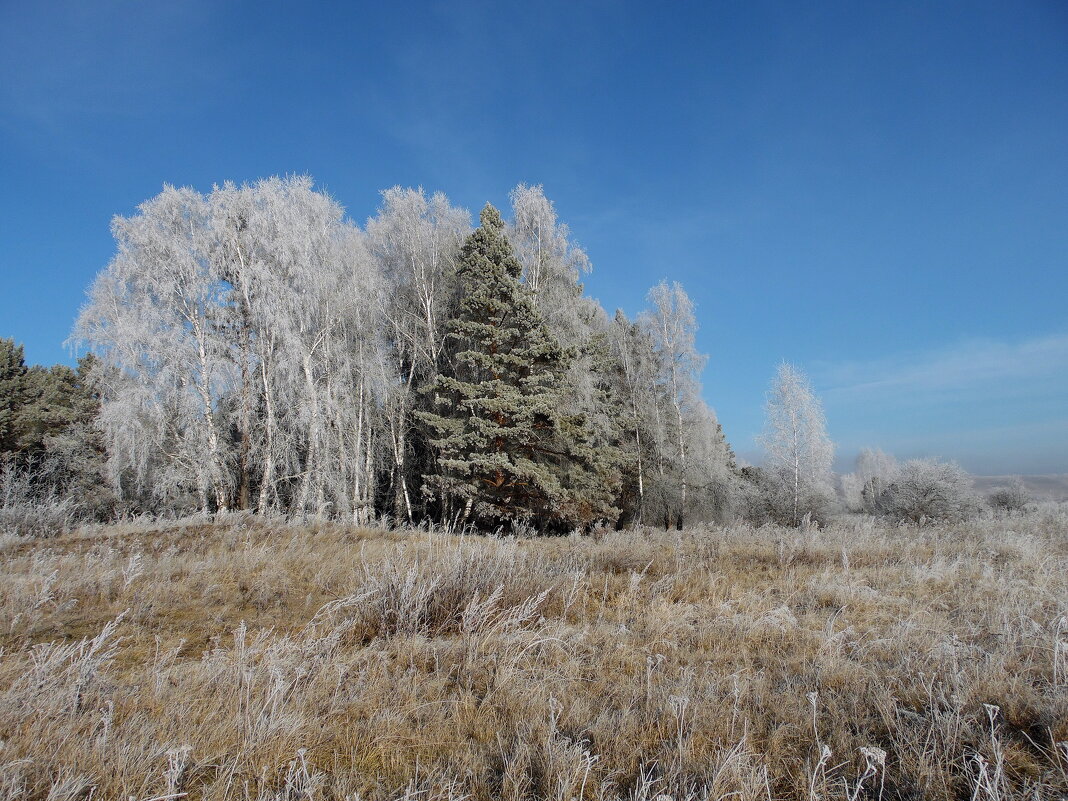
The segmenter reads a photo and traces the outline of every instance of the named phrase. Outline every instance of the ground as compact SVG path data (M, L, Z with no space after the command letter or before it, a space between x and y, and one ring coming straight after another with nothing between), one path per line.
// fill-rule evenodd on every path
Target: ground
M1039 511L952 526L900 527L855 517L813 532L739 526L676 532L645 530L578 537L515 540L422 531L383 531L328 524L292 525L249 518L117 525L42 540L0 539L0 798L408 799L787 799L858 798L963 799L1058 798L1068 787L1068 509L1048 505Z

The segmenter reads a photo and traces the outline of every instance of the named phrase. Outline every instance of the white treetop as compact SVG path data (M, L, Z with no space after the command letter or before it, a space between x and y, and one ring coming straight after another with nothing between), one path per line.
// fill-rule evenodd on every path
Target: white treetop
M519 184L510 193L514 218L508 229L508 235L523 270L523 280L533 293L533 301L554 335L566 346L577 346L589 335L590 320L595 314L591 300L582 295L580 277L592 270L588 255L571 240L568 225L559 222L553 204L545 195L542 187Z

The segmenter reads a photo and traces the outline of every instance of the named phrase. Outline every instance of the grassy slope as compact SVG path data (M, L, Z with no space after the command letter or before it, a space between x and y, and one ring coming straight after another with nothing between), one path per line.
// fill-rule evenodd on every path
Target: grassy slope
M32 543L8 539L0 548L0 798L146 798L187 793L189 798L615 798L849 798L861 780L860 798L1051 798L1068 790L1068 738L1068 513L1049 511L958 527L900 529L857 520L817 534L743 527L687 533L640 532L595 538L516 541L317 526L300 528L243 520L142 530L118 527Z

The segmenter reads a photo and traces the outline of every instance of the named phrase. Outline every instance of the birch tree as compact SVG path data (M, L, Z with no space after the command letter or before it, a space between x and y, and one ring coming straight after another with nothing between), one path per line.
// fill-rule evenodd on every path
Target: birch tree
M624 511L635 521L658 520L668 527L682 525L687 520L721 520L731 513L738 489L734 456L727 443L714 411L700 398L700 373L705 358L696 352L694 307L681 286L662 284L649 293L653 308L639 316L638 323L631 323L620 310L613 319L608 334L616 364L616 392L626 413L621 415L620 443L632 472L624 484L629 494L636 497L633 503L623 502Z
M270 315L265 316L264 297L267 283L256 217L260 207L255 198L256 191L248 187L239 189L230 182L213 191L209 199L212 234L212 256L217 274L230 285L230 295L220 314L229 326L234 346L231 356L236 362L236 395L238 407L235 417L239 432L235 504L238 509L249 509L251 502L253 462L257 457L273 462L274 453L262 442L262 428L254 419L261 401L269 398L269 386L265 388L258 373L260 369L269 370L271 363ZM265 502L258 507L261 513L267 511ZM266 429L272 435L273 418Z
M360 313L377 293L377 282L360 233L345 218L340 205L314 188L310 177L270 178L240 188L228 183L211 194L213 241L220 274L226 277L230 290L222 305L230 321L230 350L240 377L232 401L239 433L238 502L247 506L251 456L259 456L258 511L286 510L297 515L355 513L353 491L367 484L364 474L352 479L350 472L365 461L342 459L352 422L349 418L349 383L359 386L372 371L358 357L368 354L363 341L377 324ZM358 420L363 409L357 401L354 412Z
M624 514L640 525L643 521L647 510L648 472L650 462L663 474L663 454L654 451L654 438L651 433L658 403L656 394L655 359L651 340L642 328L629 320L621 310L617 310L609 330L609 340L617 366L618 395L622 398L625 411L619 445L624 454L628 456L633 472L632 480L624 483L625 490L636 493L636 501L632 512L628 503L623 504Z
M233 370L216 312L224 286L210 256L211 244L206 234L209 211L205 198L195 191L167 186L159 196L141 205L136 216L115 218L112 227L119 251L90 289L89 300L76 323L76 337L89 345L105 364L118 368L102 404L100 420L107 439L112 477L129 474L140 488L150 485L155 497L172 499L188 490L195 492L199 509L228 509L230 454L221 435L218 404L232 386Z
M655 407L656 433L661 437L660 452L668 455L677 467L680 481L680 495L678 509L669 514L674 524L681 526L688 501L690 464L684 418L698 397L699 373L706 359L695 350L696 321L692 302L680 284L662 282L651 290L647 296L653 308L639 316L639 324L647 333L652 343L656 369L651 377L655 385L651 390L653 397L666 397L666 408ZM662 457L659 468L663 476L665 461Z
M339 204L315 189L309 177L272 178L242 187L226 184L205 197L190 189L166 189L131 218L115 220L118 255L95 282L76 332L101 358L101 386L105 389L100 418L107 435L114 481L133 482L176 504L184 491L195 492L200 510L252 507L261 512L340 514L368 508L371 464L363 455L374 396L379 322L373 315L379 284L360 232L347 221ZM354 441L360 457L348 459Z
M522 269L522 280L532 293L532 302L545 321L548 328L566 347L578 347L588 338L591 317L595 314L590 299L583 297L581 276L592 271L590 261L584 250L572 242L569 227L559 221L553 203L546 197L542 186L519 184L509 193L514 217L507 233Z
M759 440L766 452L766 466L780 495L777 501L779 512L793 525L799 525L805 513L818 513L831 492L834 446L828 435L822 406L802 371L784 362L778 369L767 398L765 429Z
M372 268L359 233L345 220L341 207L329 197L313 190L309 178L276 185L267 195L268 212L265 222L280 233L269 252L271 271L283 281L279 292L268 295L275 306L279 333L277 366L278 390L282 403L283 437L287 447L283 454L287 473L283 478L294 482L290 487L290 513L328 515L353 511L338 457L343 448L343 433L351 428L348 403L351 384L360 380L352 370L371 372L367 363L352 360L349 346L356 339L355 319L373 327L374 318L355 315L354 308L373 300L375 279L368 274Z
M419 478L411 466L410 441L418 388L434 377L439 369L444 346L444 324L450 304L455 303L455 269L460 246L471 227L467 212L450 205L445 195L438 193L428 199L422 189L405 189L395 187L382 193L382 204L376 217L368 221L367 228L370 249L377 261L385 283L385 290L381 296L380 314L388 333L392 388L386 396L386 421L393 464L394 514L398 519L410 521L414 518L416 497L412 484Z

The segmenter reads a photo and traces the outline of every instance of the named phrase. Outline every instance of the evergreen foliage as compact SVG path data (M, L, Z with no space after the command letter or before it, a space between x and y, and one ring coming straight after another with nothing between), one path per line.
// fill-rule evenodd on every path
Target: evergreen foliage
M434 410L418 414L431 433L429 440L438 453L438 472L428 477L428 490L462 506L465 520L471 514L481 523L495 525L532 518L551 527L572 527L615 516L612 486L605 484L607 461L594 445L588 423L581 415L565 414L567 372L575 353L560 346L536 311L530 290L520 283L522 269L509 243L498 210L487 204L480 216L481 225L467 238L461 250L458 273L463 295L457 315L447 323L448 337L454 348L451 369L439 375L426 390L434 396Z
M112 497L104 476L104 447L94 423L100 406L89 376L96 363L92 355L83 356L76 370L62 364L49 367L25 365L22 346L9 339L0 339L0 468L3 472L4 504L9 502L12 489L17 483L20 489L17 495L24 500L66 498L84 514L95 518L105 516L110 509Z
M12 339L0 339L0 457L13 452L17 449L18 433L16 418L25 401L25 377L27 370L24 360L24 350L22 345L16 346Z
M97 404L90 387L88 374L95 358L90 355L83 357L76 371L62 364L50 367L25 365L23 345L16 345L12 339L1 339L0 344L0 457L25 463L36 461L49 452L51 440L67 431L74 425L90 423L97 412Z

